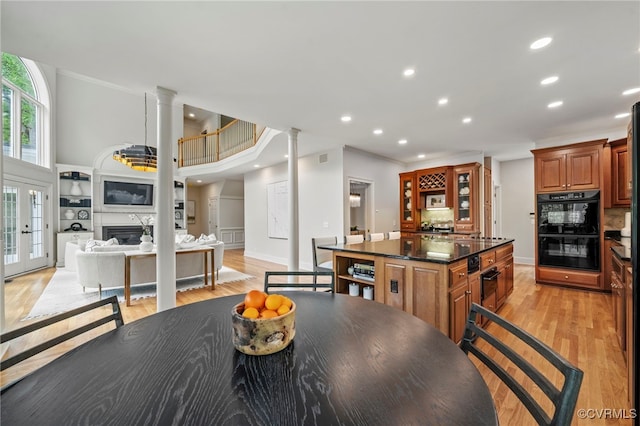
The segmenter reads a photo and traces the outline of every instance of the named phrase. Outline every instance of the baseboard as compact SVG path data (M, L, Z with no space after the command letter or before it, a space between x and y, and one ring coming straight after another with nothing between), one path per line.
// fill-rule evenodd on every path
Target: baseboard
M535 265L535 262L533 258L525 257L514 257L514 263L517 264L531 265L531 266Z
M266 255L262 253L252 252L244 250L244 256L274 263L281 265L288 266L288 258L277 257ZM300 262L299 269L303 271L313 271L313 264L308 262Z

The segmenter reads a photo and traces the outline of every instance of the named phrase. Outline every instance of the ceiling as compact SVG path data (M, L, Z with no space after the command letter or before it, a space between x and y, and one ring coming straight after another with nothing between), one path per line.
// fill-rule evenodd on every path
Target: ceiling
M616 114L628 112L640 95L622 96L624 90L640 86L640 2L585 1L533 2L398 2L293 2L167 2L40 2L1 1L1 50L144 93L161 86L177 92L175 102L284 130L298 128L299 153L303 155L346 145L410 164L462 152L483 152L500 160L526 157L532 147L581 141L594 135L623 135L629 118L615 119ZM283 161L287 135L282 135L283 142L273 145L271 161ZM528 46L544 35L554 38L550 46L534 51ZM539 81L554 74L560 78L554 85L542 86ZM563 106L550 110L548 103L562 99ZM403 77L404 68L415 68L415 76ZM350 123L340 122L344 113L353 117ZM437 105L441 97L449 98L448 105ZM472 117L470 124L462 124L463 117ZM372 134L375 128L383 129L383 135Z

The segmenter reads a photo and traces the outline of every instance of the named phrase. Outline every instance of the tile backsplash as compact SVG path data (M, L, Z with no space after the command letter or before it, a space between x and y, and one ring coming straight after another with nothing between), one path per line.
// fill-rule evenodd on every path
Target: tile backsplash
M604 210L604 217L603 224L604 230L619 230L624 227L625 217L625 213L630 210L626 208L610 208Z

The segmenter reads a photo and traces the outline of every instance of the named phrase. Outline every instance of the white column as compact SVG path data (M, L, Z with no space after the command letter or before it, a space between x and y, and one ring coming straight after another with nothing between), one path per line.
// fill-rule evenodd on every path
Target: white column
M157 212L154 227L154 239L157 249L156 266L157 288L157 312L176 307L176 263L174 229L174 195L173 186L172 119L172 102L176 92L158 86L156 90L157 98L157 122L158 176L157 184L158 190L156 194Z
M297 136L300 129L291 128L288 132L288 176L289 180L288 191L289 219L289 227L288 244L289 248L288 259L288 271L299 271L299 239L298 198L298 165L297 142Z

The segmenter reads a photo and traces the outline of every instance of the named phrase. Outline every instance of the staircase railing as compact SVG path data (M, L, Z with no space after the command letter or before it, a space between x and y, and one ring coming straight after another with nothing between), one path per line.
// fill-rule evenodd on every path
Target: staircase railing
M256 144L265 127L244 121L235 119L224 127L213 132L201 135L185 138L178 139L178 167L182 167L213 163L222 160L252 147Z

